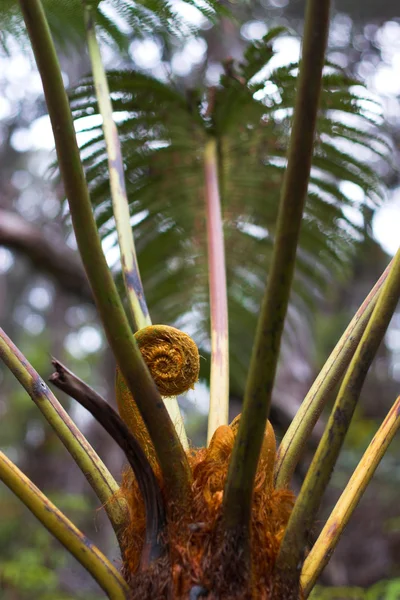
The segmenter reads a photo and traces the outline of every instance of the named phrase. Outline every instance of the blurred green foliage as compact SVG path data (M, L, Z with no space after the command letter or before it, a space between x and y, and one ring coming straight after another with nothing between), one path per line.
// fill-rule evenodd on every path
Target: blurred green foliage
M380 582L372 586L368 589L364 589L359 587L332 587L326 588L318 585L310 595L310 600L400 600L400 578L394 579Z
M34 598L42 600L99 600L105 596L100 592L96 594L83 583L81 593L65 583L73 574L79 581L80 577L80 568L65 550L15 498L7 489L0 487L0 511L2 515L0 522L0 597L4 600L30 600ZM58 506L68 513L74 522L90 517L93 511L86 498L78 494L60 494L51 496L53 501L59 501Z

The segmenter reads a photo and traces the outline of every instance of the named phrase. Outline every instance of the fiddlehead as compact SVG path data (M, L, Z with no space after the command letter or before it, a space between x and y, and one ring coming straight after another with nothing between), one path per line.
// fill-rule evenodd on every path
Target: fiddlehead
M196 345L189 335L173 327L162 325L152 325L139 330L135 335L136 340L145 361L162 396L166 397L179 395L191 389L198 379L199 371L199 353Z
M197 347L193 340L185 333L173 327L162 325L152 325L139 330L135 335L141 353L162 396L166 397L179 395L194 387L199 375L199 355ZM118 367L117 366L116 379L116 396L118 407L121 417L136 437L151 462L156 461L153 445L136 404L126 384Z

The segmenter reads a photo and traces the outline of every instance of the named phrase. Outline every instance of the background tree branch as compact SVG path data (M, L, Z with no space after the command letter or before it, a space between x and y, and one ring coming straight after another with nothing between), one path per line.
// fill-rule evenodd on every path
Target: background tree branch
M36 268L49 274L64 291L75 294L86 301L93 302L91 291L78 254L68 246L60 236L26 221L23 217L12 211L0 209L0 244L25 255Z

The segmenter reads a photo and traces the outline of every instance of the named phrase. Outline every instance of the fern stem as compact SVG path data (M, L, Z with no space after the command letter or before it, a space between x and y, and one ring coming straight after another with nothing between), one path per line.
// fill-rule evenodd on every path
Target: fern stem
M0 451L0 478L7 486L29 509L56 539L60 541L63 545L92 576L106 593L111 600L126 600L128 591L127 585L116 569L92 542L77 529L67 518L4 454Z
M155 474L139 442L131 433L116 411L96 392L76 376L57 360L53 358L52 363L56 371L50 376L50 381L60 389L67 393L89 411L92 415L103 427L124 452L133 472L143 499L145 510L146 530L144 543L141 555L141 564L144 569L152 561L166 554L166 542L164 533L166 524L164 500Z
M277 572L286 581L297 583L299 576L299 567L303 562L309 532L317 513L324 492L328 483L353 415L366 375L386 331L400 296L400 248L393 260L390 271L379 295L378 301L344 378L323 435L297 499L283 539L276 565Z
M331 393L340 380L354 353L363 334L377 302L380 291L388 275L391 265L389 265L366 298L356 313L334 349L306 396L283 438L278 449L275 470L275 487L279 489L288 486L309 437Z
M27 360L4 332L0 328L0 357L27 392L71 455L83 473L102 504L103 504L117 536L128 517L127 508L124 502L113 498L119 487L97 454L60 404L57 399Z
M179 406L177 396L172 396L168 398L163 398L166 409L182 446L185 451L189 451L189 442L186 431L182 414Z
M217 145L215 138L211 138L206 143L204 155L205 191L207 226L209 277L212 351L211 352L210 395L210 408L208 422L208 442L210 441L215 431L219 426L228 424L229 394L229 355L227 290L223 228L218 180L218 168Z
M54 134L58 159L67 197L79 251L88 276L99 313L116 360L141 413L155 448L169 498L179 504L186 503L190 492L190 470L186 456L161 397L142 358L140 351L135 341L110 271L105 260L91 207L90 199L81 162L68 100L63 84L59 63L44 12L40 0L19 0L44 88L45 96Z
M103 120L103 130L107 150L110 185L113 209L121 256L122 272L132 320L137 331L152 324L146 301L138 264L130 218L129 205L126 190L123 161L120 142L116 125L114 121L112 105L108 83L96 35L94 18L92 8L84 2L84 12L88 47L99 110ZM170 417L184 448L188 449L188 441L177 398L171 397L165 404Z
M269 412L281 340L293 276L298 241L311 166L315 129L321 89L322 72L329 25L329 0L308 0L303 47L287 164L280 201L272 263L260 312L245 393L242 415L230 465L224 497L224 521L228 529L245 529L248 538L254 481L266 424Z
M400 426L400 396L399 396L368 447L326 523L310 553L306 558L301 575L301 582L305 599L308 596L318 577L328 562L338 543L341 535L379 464Z
M113 111L107 79L96 35L94 18L92 8L84 2L84 12L88 47L99 110L103 120L103 130L107 150L110 186L113 209L120 250L123 277L131 314L136 330L143 328L152 324L146 302L140 274L130 220L130 213L126 190L124 171L121 149L117 128L113 118Z

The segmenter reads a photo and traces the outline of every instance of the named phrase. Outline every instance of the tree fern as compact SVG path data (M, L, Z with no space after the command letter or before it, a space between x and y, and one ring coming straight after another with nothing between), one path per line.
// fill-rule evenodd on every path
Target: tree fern
M268 416L285 317L309 305L351 253L355 233L360 237L366 232L346 218L344 194L336 189L344 179L364 188L370 203L379 202L380 188L371 169L346 149L350 134L316 133L330 10L329 0L308 0L292 127L295 66L291 65L268 89L264 67L273 53L269 45L277 31L251 47L241 65L228 60L219 86L183 96L151 79L124 73L115 73L112 91L119 106L120 135L126 151L124 166L107 139L111 175L118 159L119 175L125 166L133 218L124 213L124 224L134 226L138 249L147 261L149 288L161 298L164 318L169 310L164 294L175 304L175 319L204 317L208 298L204 260L204 210L200 201L206 187L208 220L218 221L218 233L208 234L208 254L214 253L209 282L225 269L223 242L225 236L234 333L251 340L251 322L260 311L241 417L217 428L207 448L185 452L160 394L179 392L176 376L181 372L188 386L198 379L199 354L188 336L168 326L145 327L133 335L98 237L95 215L103 236L115 240L104 152L90 80L83 83L74 100L75 118L95 116L96 125L86 121L86 133L95 136L82 150L93 195L93 213L56 52L40 0L20 0L43 86L55 139L58 158L77 242L104 328L118 365L116 395L124 422L94 390L54 360L56 371L49 379L89 410L124 451L134 473L138 486L127 473L118 492L127 503L130 515L116 531L122 550L124 580L112 596L129 598L176 596L255 597L272 596L277 600L296 600L309 592L301 571L309 533L356 405L366 373L389 324L400 295L400 250L367 298L325 365L318 383L320 396L312 392L304 420L311 427L310 409L319 412L349 359L350 363L325 431L298 498L275 482L276 439ZM372 123L374 118L358 102L349 82L330 69L324 86L328 93L319 111L326 124L341 117L345 124ZM372 442L357 471L358 493L346 490L340 499L353 510L371 475L368 465L377 465L399 425L398 398L376 437L381 446ZM47 499L34 492L29 480L20 494L22 476L8 460L0 475L47 527ZM285 477L293 470L308 434L298 428L290 443L296 451ZM29 384L29 393L36 398L44 394L46 385L37 375ZM110 564L99 555L92 557L93 575L101 583L98 566ZM6 340L2 359L11 365L17 353ZM161 262L154 267L154 243L163 242ZM226 236L221 233L219 190L223 198ZM215 366L217 351L226 356L227 345L217 348L212 337L212 361ZM287 310L297 255L297 271L292 304ZM68 523L58 520L53 532L68 533ZM270 273L260 309L259 302L266 271ZM314 149L313 177L304 209ZM109 108L101 113L106 124L112 121ZM100 104L104 105L98 78L95 82ZM176 296L167 293L171 280L176 286ZM38 498L39 511L33 511L32 495ZM216 313L215 296L211 301L212 319ZM226 295L224 282L215 292ZM373 151L379 156L385 150L375 145ZM287 165L285 150L291 128ZM120 205L112 207L117 222ZM93 33L93 22L88 23L88 34ZM120 243L122 262L126 246ZM191 269L192 281L184 279ZM94 66L100 57L91 55ZM71 540L64 544L73 551Z

